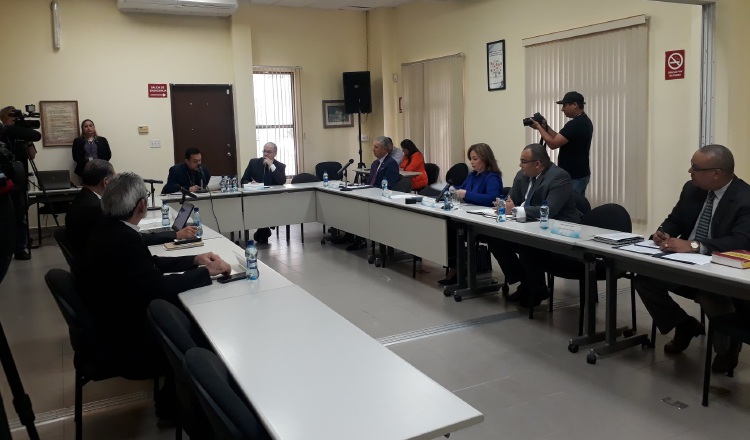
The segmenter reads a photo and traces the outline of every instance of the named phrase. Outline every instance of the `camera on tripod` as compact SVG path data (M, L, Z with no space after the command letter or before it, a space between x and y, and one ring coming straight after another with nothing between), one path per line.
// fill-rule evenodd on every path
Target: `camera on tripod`
M526 118L523 119L523 125L525 126L529 126L529 127L533 125L533 121L537 121L540 125L544 125L546 122L545 118L538 112L536 112L532 117Z
M21 127L33 129L40 129L41 125L39 119L41 115L36 110L35 104L25 105L26 115L20 110L16 109L11 111L9 115L10 116L15 118L15 125Z

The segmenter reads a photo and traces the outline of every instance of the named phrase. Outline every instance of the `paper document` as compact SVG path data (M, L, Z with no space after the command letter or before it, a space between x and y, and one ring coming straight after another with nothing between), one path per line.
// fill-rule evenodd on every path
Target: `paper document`
M618 249L637 253L641 254L652 255L661 253L661 251L658 247L656 248L641 246L639 242L639 244L633 244L625 246L619 247Z
M162 219L160 218L144 218L139 222L138 226L146 226L161 225Z
M659 246L652 240L646 240L636 243L636 247L637 246L652 248L659 249Z
M395 195L390 195L390 197L388 198L395 199L405 199L415 197L414 195L410 194L393 194Z
M671 260L700 265L706 264L710 263L711 259L711 255L705 255L693 253L673 253L662 256L662 258Z

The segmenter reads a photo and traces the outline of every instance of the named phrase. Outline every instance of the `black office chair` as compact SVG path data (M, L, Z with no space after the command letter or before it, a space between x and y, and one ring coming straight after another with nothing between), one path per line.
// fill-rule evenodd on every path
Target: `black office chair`
M589 202L586 197L578 193L573 193L576 208L584 215L591 211L591 206Z
M463 184L469 173L469 169L466 163L461 162L454 165L447 171L446 176L446 182L451 182L453 186L459 186Z
M735 312L734 314L718 316L709 320L707 336L706 353L704 371L704 377L702 401L703 406L708 406L708 396L710 385L713 332L718 332L729 336L732 344L750 344L750 323L746 318L747 315L740 312ZM726 374L732 378L735 372L731 371Z
M72 246L67 235L64 226L56 229L53 233L53 235L59 246L67 263L68 263L71 273L77 273L77 260L75 256L72 251Z
M390 189L393 191L397 192L410 193L412 188L412 182L410 178L401 177L399 181L394 184Z
M555 259L555 264L548 268L547 280L550 296L548 303L548 310L552 313L554 290L554 277L579 280L580 309L579 314L579 335L583 335L583 326L585 298L585 265L578 260L561 257ZM629 214L625 208L617 204L605 204L591 210L582 217L581 224L625 232L632 232L632 223ZM632 330L635 331L636 327L635 292L632 282L632 274L627 273L620 276L631 280L631 294ZM602 261L596 261L596 280L606 280L606 269ZM530 317L533 312L533 306L530 310Z
M309 173L300 173L292 177L291 182L292 184L299 183L306 183L319 182L323 179ZM290 239L290 225L286 225L286 232L287 244ZM304 224L300 224L301 232L301 241L304 245ZM323 227L325 233L325 224ZM278 227L277 229L277 238L278 236ZM329 171L329 179L331 175Z
M185 354L183 366L199 401L214 431L214 440L244 440L271 439L264 428L258 421L255 412L250 404L244 399L243 394L223 363L214 353L202 348L192 348Z
M154 373L133 373L120 371L117 365L107 359L105 341L99 340L91 317L81 301L75 287L73 276L68 272L61 269L51 269L45 276L45 280L68 326L70 339L74 352L75 382L75 394L74 419L76 427L76 440L82 440L82 390L84 385L91 381L98 381L118 377L134 380L141 380L154 378L154 394L158 389L158 376Z
M425 163L425 168L428 179L428 185L431 185L437 182L439 177L440 169L438 165L433 163Z
M326 162L321 162L315 165L315 174L320 181L324 180L323 179L323 173L327 172L330 180L336 180L344 177L337 174L337 173L342 167L342 163L331 161Z
M181 440L183 428L191 438L212 438L213 434L210 424L204 413L190 384L190 380L187 376L183 367L183 359L188 350L195 347L208 347L205 337L182 311L172 304L162 299L156 299L151 302L147 311L149 321L169 362L172 369L176 388L177 400L176 439Z

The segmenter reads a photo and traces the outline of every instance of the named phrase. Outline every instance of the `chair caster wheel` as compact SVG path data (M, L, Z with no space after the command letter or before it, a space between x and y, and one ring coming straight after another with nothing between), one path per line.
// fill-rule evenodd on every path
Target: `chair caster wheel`
M597 357L595 353L589 353L587 356L586 361L587 363L592 365L596 364L597 360Z
M579 350L579 346L571 343L571 344L568 345L568 351L571 353L577 353Z
M444 288L443 293L445 297L449 297L453 295L452 294L447 288Z
M375 257L371 255L371 256L368 257L368 263L371 264L375 263Z
M325 245L326 243L325 237L323 240L322 238L320 242L322 244L320 245Z
M461 302L463 298L462 297L461 295L454 295L454 298L455 302Z
M633 330L629 329L623 332L623 337L628 338L632 337L634 334Z
M375 267L376 267L380 268L382 265L381 261L379 260L381 259L375 259Z

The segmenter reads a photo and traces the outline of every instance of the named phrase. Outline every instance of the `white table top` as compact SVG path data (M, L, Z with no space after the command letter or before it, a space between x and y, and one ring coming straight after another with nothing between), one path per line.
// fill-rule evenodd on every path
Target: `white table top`
M306 439L346 440L391 439L422 439L433 438L481 422L483 415L386 348L299 287L294 286L187 306L254 406L262 422L274 438L287 440Z

